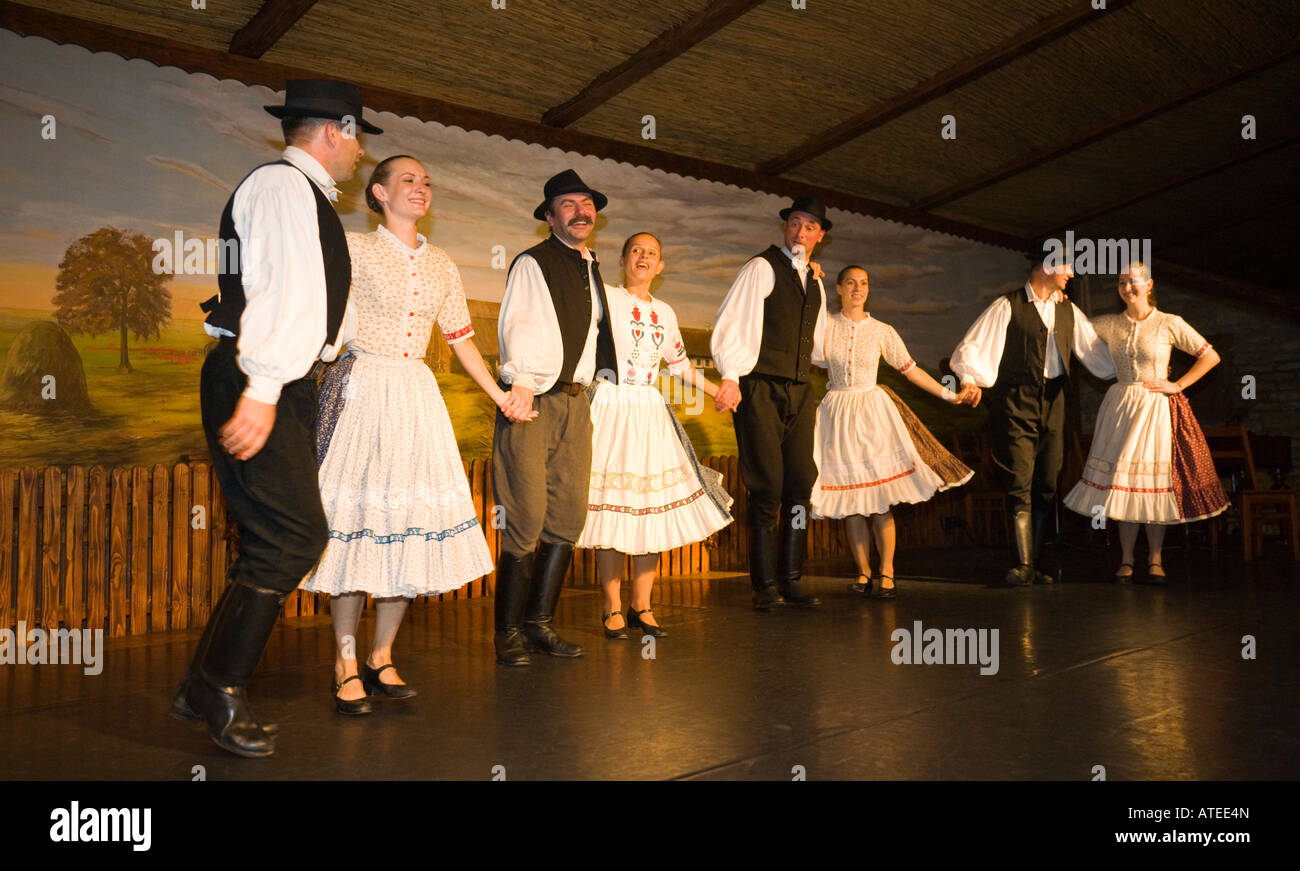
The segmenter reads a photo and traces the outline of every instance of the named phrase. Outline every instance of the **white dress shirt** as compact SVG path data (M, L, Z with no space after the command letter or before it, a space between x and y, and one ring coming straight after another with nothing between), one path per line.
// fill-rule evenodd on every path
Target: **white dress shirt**
M557 381L564 362L562 335L552 299L540 266L531 255L523 254L515 262L509 272L498 320L499 373L505 384L527 386L539 395L551 389ZM587 264L592 314L585 344L573 375L574 382L588 385L594 377L598 323L602 313L593 270L594 257L585 246L579 250Z
M1012 314L1010 302L1005 296L999 296L972 325L951 356L950 367L963 384L972 383L981 388L989 388L995 384ZM1071 303L1073 310L1072 352L1097 377L1108 380L1115 377L1114 366L1106 345L1098 336L1090 321L1078 307ZM1053 334L1055 323L1055 306L1062 296L1054 291L1047 300L1040 300L1029 282L1023 287L1029 301L1033 303L1048 332L1043 375L1047 378L1054 378L1064 374L1064 366Z
M752 371L760 355L765 299L774 291L775 274L770 263L763 256L755 256L742 267L718 310L711 338L711 350L720 379L735 381ZM821 279L816 279L821 299L813 336L811 364L825 368L822 341L827 315L825 290ZM799 275L800 283L805 285L809 267L806 255L796 256L783 245L781 252L791 260Z
M243 395L262 403L276 405L283 384L305 377L317 359L333 361L349 335L355 332L355 313L349 304L336 344L326 345L327 308L324 266L321 252L316 203L307 176L333 201L339 196L334 181L317 160L297 147L286 146L281 157L294 166L270 165L255 170L237 189L232 204L233 224L240 243L242 283L246 301L237 338L237 363L249 380ZM204 323L204 330L214 338L231 335L228 331Z

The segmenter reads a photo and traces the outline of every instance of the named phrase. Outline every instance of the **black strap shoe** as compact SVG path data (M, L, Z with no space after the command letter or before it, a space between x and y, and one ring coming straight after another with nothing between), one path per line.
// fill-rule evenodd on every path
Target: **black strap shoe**
M353 681L361 681L360 677L354 674L344 679L341 683L336 681L334 685L334 696L337 712L344 715L355 716L373 713L373 709L369 701L365 697L355 700L348 700L340 698L337 694L342 686Z
M395 671L395 667L390 663L375 669L370 667L367 662L362 662L360 669L360 676L367 693L372 696L381 695L393 700L403 700L412 698L417 695L417 691L404 684L394 684L384 683L380 678L380 673L391 669Z
M640 618L642 614L652 613L652 609L634 610L629 606L627 618L627 623L629 627L641 630L644 635L656 637L664 637L668 634L660 626L646 623Z
M621 639L625 640L629 638L626 624L616 629L610 629L605 623L609 618L619 616L621 611L616 610L611 612L604 614L602 618L602 626L604 630L605 637L609 639Z

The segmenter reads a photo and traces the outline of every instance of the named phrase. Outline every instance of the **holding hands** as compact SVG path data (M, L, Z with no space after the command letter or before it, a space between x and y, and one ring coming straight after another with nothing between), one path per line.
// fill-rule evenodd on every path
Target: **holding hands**
M967 405L973 408L978 406L982 396L982 390L972 382L963 383L961 390L956 396L955 403Z
M715 396L715 409L719 412L730 411L735 412L740 404L741 396L738 383L731 380L722 380Z
M512 386L509 392L500 392L499 396L495 398L496 403L506 418L512 422L527 422L533 420L538 416L538 412L533 409L533 391L524 386L516 384Z

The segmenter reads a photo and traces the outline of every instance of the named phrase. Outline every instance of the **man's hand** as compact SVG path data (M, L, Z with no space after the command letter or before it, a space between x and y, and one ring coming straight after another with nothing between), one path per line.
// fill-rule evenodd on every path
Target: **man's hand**
M521 422L530 421L536 418L537 412L533 410L533 391L520 384L514 384L499 406L506 417L513 422Z
M820 264L814 261L810 261L809 266L812 271L812 273L814 280L821 280L825 274Z
M972 382L967 382L962 388L958 395L958 401L973 408L978 406L982 396L982 390Z
M737 382L730 380L722 380L715 396L715 410L720 412L737 410L741 400L740 390Z
M233 415L221 428L218 433L220 446L239 461L247 461L257 454L263 447L275 423L276 409L275 404L267 404L242 396L239 400Z

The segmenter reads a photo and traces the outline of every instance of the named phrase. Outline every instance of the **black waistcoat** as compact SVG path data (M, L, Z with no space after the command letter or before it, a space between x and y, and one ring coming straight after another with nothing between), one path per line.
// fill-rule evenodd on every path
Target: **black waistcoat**
M763 324L759 357L750 374L804 382L809 380L814 333L822 301L820 289L809 268L805 285L801 285L799 274L792 262L778 246L773 245L757 256L766 259L772 267L775 277L773 290L764 301Z
M1028 298L1023 287L1005 295L1011 306L1011 317L1007 329L1004 350L999 366L997 381L998 386L1041 385L1044 380L1044 369L1047 350L1048 332L1034 304ZM1068 375L1070 371L1072 340L1074 322L1072 305L1067 299L1055 304L1054 339L1063 365L1063 374Z
M580 252L550 235L546 240L521 253L529 255L538 263L548 288L560 328L564 357L558 382L571 382L586 343L592 314L587 265ZM596 375L617 383L617 366L609 315L609 307L602 278L593 251L591 269L603 314L598 323L596 355Z
M326 305L326 344L333 345L344 318L351 280L351 263L344 229L330 201L304 172L315 199L321 252L324 266ZM200 304L201 309L209 314L205 322L238 335L241 317L246 306L246 299L242 282L242 259L240 255L240 241L235 229L232 215L234 196L233 192L221 215L219 230L222 252L230 252L218 275L219 294ZM262 166L285 165L302 171L286 160L279 160Z

